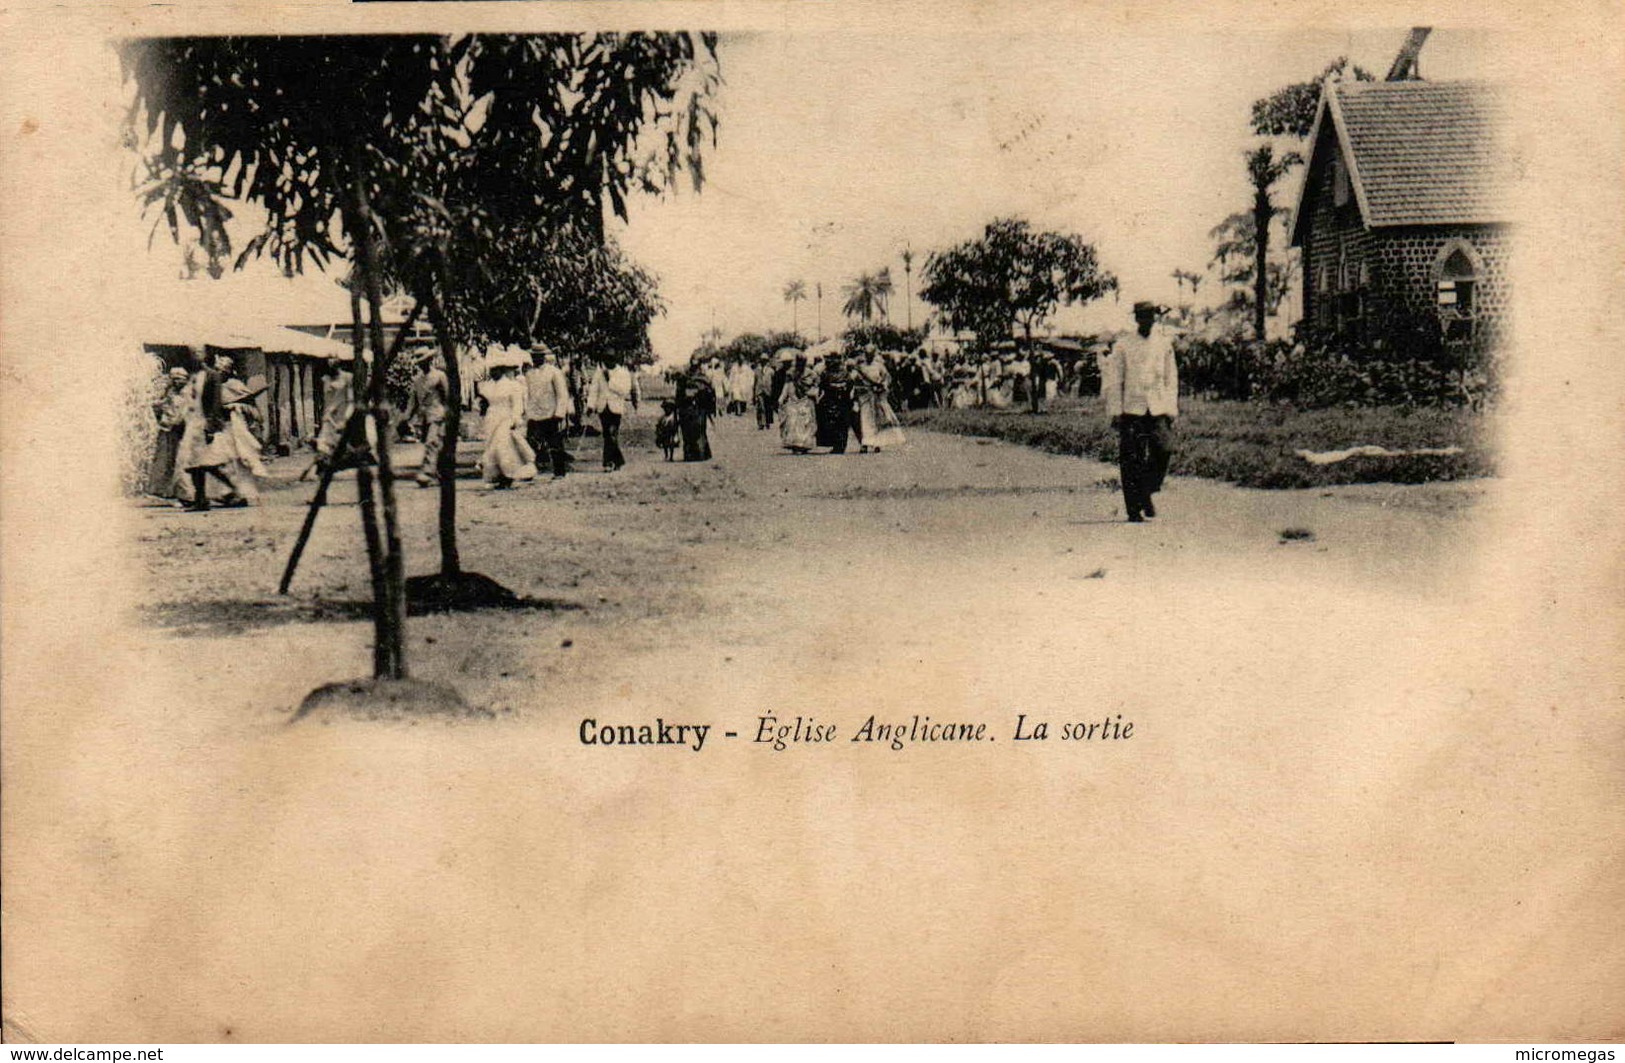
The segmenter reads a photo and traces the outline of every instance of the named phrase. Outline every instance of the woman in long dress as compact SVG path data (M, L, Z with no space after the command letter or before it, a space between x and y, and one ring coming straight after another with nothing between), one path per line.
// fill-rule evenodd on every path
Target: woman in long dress
M815 411L817 426L816 436L818 445L829 447L831 453L845 453L849 435L853 429L852 386L851 371L840 353L831 353L825 362L820 381Z
M179 472L177 459L185 426L187 410L192 398L189 387L191 376L185 368L175 367L167 372L163 386L163 392L153 404L153 411L158 425L152 457L148 467L146 493L161 499L187 501L189 493Z
M675 399L683 447L683 461L698 462L711 460L712 453L708 437L708 425L717 412L715 387L705 374L697 369L679 377L676 383Z
M994 409L1008 409L1014 404L1014 378L1008 359L990 359L987 365L987 405Z
M791 371L787 376L777 404L781 415L780 430L782 446L796 454L808 454L816 442L816 384L804 358L797 358Z
M184 429L176 457L176 465L187 474L192 484L192 500L184 508L193 512L203 512L212 508L207 493L207 480L212 477L227 486L229 492L218 501L224 507L245 506L247 501L225 471L234 456L228 436L229 414L221 398L222 381L212 358L206 355L203 366L193 376L189 387Z
M262 459L262 445L253 430L253 422L258 416L247 400L250 390L246 383L230 374L232 366L231 359L222 357L217 366L224 375L221 385L221 401L228 413L224 451L226 475L236 487L236 491L251 505L259 504L259 493L257 479L269 475Z
M486 444L482 457L483 478L491 490L511 488L515 482L532 480L536 477L535 454L525 436L525 393L522 382L507 365L492 368L491 377L480 387L487 404L484 426Z
M871 349L867 361L859 365L854 376L854 389L859 426L860 454L881 451L884 447L900 445L903 441L900 423L888 399L891 377L878 352Z

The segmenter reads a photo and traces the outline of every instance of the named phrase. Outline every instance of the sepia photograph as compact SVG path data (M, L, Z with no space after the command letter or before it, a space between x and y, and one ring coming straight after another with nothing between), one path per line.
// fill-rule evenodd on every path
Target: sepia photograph
M1619 411L1619 99L1589 77L1618 63L1618 10L1530 27L1503 10L1467 22L1385 7L1382 19L1061 5L983 25L969 9L729 8L370 3L349 8L8 15L0 249L4 251L3 768L4 1040L18 1043L707 1041L1082 1042L1610 1041L1625 1033Z

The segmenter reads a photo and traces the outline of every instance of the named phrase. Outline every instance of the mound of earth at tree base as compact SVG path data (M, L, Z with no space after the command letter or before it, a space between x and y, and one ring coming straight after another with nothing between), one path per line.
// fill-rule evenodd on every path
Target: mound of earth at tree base
M462 572L451 576L440 573L407 578L405 585L408 615L419 615L492 609L527 610L536 609L546 610L578 608L570 603L521 596L489 577L475 572Z
M289 722L295 722L317 715L330 715L370 721L414 720L422 718L457 719L488 719L494 716L489 710L469 706L455 690L444 685L411 679L386 680L374 679L359 679L327 684L318 688L305 697Z

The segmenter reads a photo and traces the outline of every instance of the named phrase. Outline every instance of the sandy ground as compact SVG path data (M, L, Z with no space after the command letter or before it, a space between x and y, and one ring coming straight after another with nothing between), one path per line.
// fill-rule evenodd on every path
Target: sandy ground
M1618 715L1546 703L1533 664L1501 637L1487 538L1498 503L1495 483L1263 492L1176 478L1149 525L1124 524L1112 468L981 440L915 433L903 449L874 456L791 457L741 419L719 428L713 464L667 464L643 449L628 468L494 494L463 483L463 563L545 604L528 612L413 618L409 654L414 675L452 684L493 719L383 723L289 716L310 688L368 672L370 628L354 605L368 594L351 485L340 483L288 601L272 594L310 487L275 486L262 509L195 516L148 508L133 512L128 563L152 577L140 618L108 661L128 696L56 728L11 726L8 764L52 762L10 790L7 893L7 1011L16 1028L46 1040L1017 1039L1444 1039L1619 1034L1618 951L1583 948L1618 922L1617 776ZM986 722L987 742L904 746L849 741L869 718ZM582 721L640 724L658 719L711 727L703 749L583 745ZM433 570L433 493L401 484L412 573ZM754 741L763 715L836 725L838 740L777 749ZM1130 739L1063 741L1063 725L1121 719ZM1047 741L1015 741L1019 715L1049 725Z

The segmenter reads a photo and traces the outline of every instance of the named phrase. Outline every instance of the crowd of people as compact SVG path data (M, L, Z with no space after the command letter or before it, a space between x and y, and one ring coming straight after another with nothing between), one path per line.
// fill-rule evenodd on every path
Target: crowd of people
M595 363L579 400L557 354L543 342L531 346L528 365L500 363L488 365L486 378L478 387L479 401L484 410L483 435L485 446L479 463L484 481L492 489L506 489L537 478L539 459L555 481L567 477L577 459L565 446L571 424L583 412L596 420L602 449L602 469L610 474L626 467L626 457L620 445L620 427L625 416L640 405L640 390L635 373L614 355L605 355ZM420 485L431 481L426 447L425 467L419 476Z
M755 360L700 357L673 379L676 392L662 426L662 438L673 441L666 451L669 460L680 437L685 461L704 461L712 457L706 428L718 414L745 417L754 408L758 430L769 431L777 424L783 448L802 455L822 446L832 453L845 453L853 439L864 454L900 445L904 440L896 408L915 401L924 379L917 371L922 361L884 354L872 345L849 355L838 346L827 345L807 351L788 347Z
M849 350L837 340L804 349L789 347L751 359L698 354L685 369L668 375L674 387L656 427L656 442L668 461L704 462L714 457L708 430L720 416L754 417L759 431L777 430L781 447L795 454L845 453L854 441L861 455L898 447L904 441L898 410L931 408L1042 408L1059 393L1085 386L1080 359L1064 363L1045 350L883 352L873 345ZM474 388L484 446L477 466L487 487L500 491L549 473L555 481L569 475L576 461L566 442L586 418L597 423L604 472L615 473L627 465L620 441L621 421L641 403L638 374L611 354L592 361L564 358L537 342L522 361L489 361ZM242 379L228 354L206 351L195 369L170 368L152 407L157 429L146 492L195 512L256 504L263 465L254 390ZM1122 486L1128 519L1137 522L1156 516L1154 501L1170 462L1173 418L1177 415L1178 376L1170 339L1155 326L1162 307L1135 303L1135 330L1094 351L1106 412L1118 434ZM424 488L439 482L448 408L457 401L437 352L420 356L407 415L424 447L415 482ZM354 380L345 361L334 359L322 383L323 409L312 468L346 467L368 459L370 432L344 433L355 408ZM210 486L224 488L212 500Z
M1063 360L1042 345L1029 349L984 350L968 348L947 352L920 347L912 351L879 351L879 363L887 375L885 397L894 411L936 408L1029 408L1041 411L1061 393L1082 394L1094 384L1094 377L1083 370L1095 360L1090 352L1080 351L1077 356ZM819 365L833 353L840 353L850 363L869 364L870 347L847 355L836 341L828 341L799 352L792 348L750 359L699 354L690 369L711 384L718 409L728 415L745 416L754 406L760 427L767 427L766 415L783 391L784 363L798 352Z
M256 478L266 476L261 445L256 433L258 413L252 401L257 395L238 374L230 356L206 351L195 368L176 366L166 372L162 389L152 406L156 427L154 450L148 465L146 493L192 512L204 512L215 506L234 508L257 504L260 495ZM208 491L212 483L222 485L225 492L212 500Z

